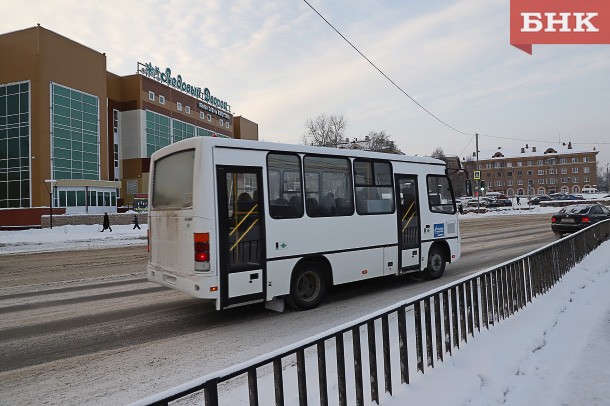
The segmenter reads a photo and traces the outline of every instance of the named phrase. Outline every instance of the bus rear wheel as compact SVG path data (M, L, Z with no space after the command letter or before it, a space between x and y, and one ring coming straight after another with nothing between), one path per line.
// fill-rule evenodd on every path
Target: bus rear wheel
M425 275L430 279L437 279L441 277L444 272L446 263L445 252L440 246L436 245L431 247L428 256L428 264L425 270Z
M326 292L327 284L325 276L317 266L313 263L308 263L296 269L292 277L289 301L293 308L300 310L307 310L312 309L318 306L322 300Z

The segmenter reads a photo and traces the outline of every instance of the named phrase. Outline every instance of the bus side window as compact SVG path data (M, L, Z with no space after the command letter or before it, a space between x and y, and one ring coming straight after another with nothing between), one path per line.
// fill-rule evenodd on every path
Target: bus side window
M304 212L302 203L303 199L300 158L297 154L277 153L269 153L267 157L268 193L268 203L269 213L272 218L277 219L298 218L303 216Z

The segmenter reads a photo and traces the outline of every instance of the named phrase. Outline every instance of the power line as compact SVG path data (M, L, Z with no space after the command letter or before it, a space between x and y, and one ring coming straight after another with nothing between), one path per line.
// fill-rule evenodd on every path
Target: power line
M465 132L458 129L439 118L438 116L431 112L411 96L397 84L378 67L338 30L319 12L307 1L307 0L303 0L313 11L362 57L386 79L402 93L406 96L414 103L429 115L445 126L461 134L474 136L474 134ZM545 141L530 139L525 139L509 137L495 136L487 134L479 134L482 136L493 138L516 141L550 143L553 141ZM548 78L549 77L545 77L528 82L519 84L513 87L489 94L469 101L473 101L488 97L495 94L510 90ZM605 57L600 59L560 72L554 76L592 64L609 57ZM574 142L571 144L580 145L610 145L610 143L604 143L602 142L594 143ZM555 57L561 56L570 52L566 52ZM471 139L464 151L472 141Z
M472 135L472 134L460 130L450 125L428 110L405 91L389 77L379 68L367 57L339 31L321 14L306 0L302 0L342 38L372 66L394 86L402 93L408 97L412 101L429 115L445 126L459 133L466 135Z

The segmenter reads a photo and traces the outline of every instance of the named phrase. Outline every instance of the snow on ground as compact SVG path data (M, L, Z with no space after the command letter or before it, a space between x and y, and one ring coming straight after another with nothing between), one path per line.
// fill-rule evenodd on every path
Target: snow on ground
M610 286L610 242L606 242L573 269L548 293L538 298L515 315L478 334L433 369L427 369L425 375L412 373L410 385L394 385L394 396L382 395L382 405L396 406L408 404L479 405L507 404L512 405L608 405L610 397L610 353L607 349L610 344L610 297L607 293ZM133 230L131 225L113 225L113 232L100 232L100 226L64 226L45 229L18 231L0 231L0 254L68 249L83 249L146 244L146 224L139 230ZM261 399L261 405L272 401L271 391ZM481 215L467 214L465 218L490 216L494 212ZM285 386L295 388L296 383L286 379ZM538 208L538 214L547 210L552 213L558 209ZM512 214L524 214L515 209ZM293 396L290 401L297 402Z
M145 245L147 241L147 224L140 224L141 229L133 229L133 225L118 225L112 226L112 233L108 230L101 232L102 228L100 225L79 225L61 226L43 229L34 229L15 231L0 231L0 254L36 252L45 252L63 250L76 250L93 249L132 245Z

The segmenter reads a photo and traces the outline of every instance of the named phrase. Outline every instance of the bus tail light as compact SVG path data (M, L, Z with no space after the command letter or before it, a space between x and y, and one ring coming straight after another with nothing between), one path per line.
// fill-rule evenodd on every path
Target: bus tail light
M209 237L209 233L194 233L194 249L195 271L209 271L210 267L209 262L210 258Z

